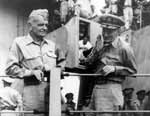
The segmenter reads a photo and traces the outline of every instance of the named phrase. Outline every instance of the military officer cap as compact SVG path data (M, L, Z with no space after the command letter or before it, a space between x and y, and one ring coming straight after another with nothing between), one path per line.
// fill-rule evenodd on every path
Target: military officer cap
M124 20L117 16L110 14L103 14L105 15L101 15L98 20L97 22L100 23L103 28L112 29L117 29L125 25L125 24Z
M73 98L73 93L68 93L64 96L68 99L69 98Z
M140 90L136 92L137 95L141 95L146 94L146 91L144 90Z
M135 88L125 88L123 91L123 95L126 96L133 93L134 89Z

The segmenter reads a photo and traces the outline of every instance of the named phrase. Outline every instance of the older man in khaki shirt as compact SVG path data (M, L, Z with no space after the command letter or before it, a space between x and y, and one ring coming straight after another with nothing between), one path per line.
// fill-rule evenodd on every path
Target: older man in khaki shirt
M56 66L56 60L58 60L60 55L57 53L61 53L56 50L55 42L54 44L51 40L47 40L43 38L47 35L48 27L48 10L44 9L39 9L37 10L33 10L29 16L28 22L29 30L29 34L25 36L19 37L18 37L14 40L10 50L7 63L6 74L10 75L14 77L18 77L21 79L19 80L24 80L23 93L24 106L24 110L32 110L34 109L42 111L45 109L44 106L44 99L45 89L48 85L47 81L44 81L45 74L49 74L43 72L50 72L51 69ZM17 88L20 86L16 86ZM45 75L48 77L50 76Z

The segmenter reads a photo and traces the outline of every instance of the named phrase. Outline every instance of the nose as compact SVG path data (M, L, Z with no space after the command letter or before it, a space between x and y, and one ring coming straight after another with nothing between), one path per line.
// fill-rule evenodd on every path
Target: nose
M103 34L104 37L106 37L110 35L106 32L104 33Z
M43 27L43 29L47 30L48 28L46 24L44 24Z

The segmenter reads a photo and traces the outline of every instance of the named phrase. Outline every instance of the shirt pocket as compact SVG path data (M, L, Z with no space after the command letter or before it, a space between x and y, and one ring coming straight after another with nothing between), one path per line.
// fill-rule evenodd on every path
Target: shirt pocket
M56 58L57 58L56 54L52 51L47 51L43 56L43 58L44 66L46 70L50 70L54 67L56 66Z
M52 58L56 59L57 56L55 55L53 51L49 51L45 54L49 57L47 58Z
M30 69L42 69L43 65L42 60L42 56L41 56L38 54L31 54L33 55L29 55L24 58L24 65Z

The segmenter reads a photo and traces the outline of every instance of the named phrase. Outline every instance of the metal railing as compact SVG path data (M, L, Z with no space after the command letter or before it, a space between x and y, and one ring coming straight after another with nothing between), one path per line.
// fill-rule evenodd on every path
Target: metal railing
M77 110L73 111L72 110L68 111L62 111L62 113L150 113L150 110L128 110L112 111L95 111L91 110L87 111ZM50 75L55 77L52 79L56 80L56 77L60 78L59 75L66 76L90 76L88 77L93 76L95 77L100 76L104 76L101 74L82 74L76 73L64 72L61 74L60 70L58 75L57 71L59 70L55 70L52 74L53 75ZM47 113L49 112L40 111L36 111L32 110L34 111L0 111L0 115L2 113L21 113L32 114L36 114ZM150 77L150 74L133 74L135 75L130 75L126 77ZM52 105L54 104L51 104L50 107L49 111L50 110L53 112L49 114L51 116L53 116L51 115L55 112L53 108L54 107L56 107ZM10 77L10 75L0 75L0 77ZM50 102L51 101L53 100L54 101L53 97L52 99L50 95L51 100L50 98ZM54 116L59 116L56 114L52 115ZM59 86L58 89L59 90L60 90ZM55 87L56 86L52 87L55 88ZM57 107L56 109L58 110ZM57 94L58 96L58 93Z
M92 74L84 73L86 74L76 73L64 72L63 71L62 76L104 76L101 74ZM127 77L150 77L150 74L134 74L132 75L127 75ZM10 75L0 75L0 77L13 77ZM120 75L119 74L119 76L120 76Z
M83 111L77 110L75 111L69 111L69 113L150 113L150 110L126 110L112 111L108 111L110 110L106 111L108 110L104 111Z
M81 110L74 110L76 111L71 110L69 111L62 111L62 113L150 113L150 110L126 110L112 111L108 110L104 111L92 111L94 110L90 111L92 110L87 111ZM39 111L33 111L35 110L31 111L10 111L6 110L8 111L0 111L0 115L2 113L15 113L19 114L17 113L31 114L45 114L49 112Z
M63 72L63 74L61 75L66 76L97 76L95 77L100 76L104 76L101 74L87 74L73 73L67 72ZM127 77L150 77L150 74L134 74L132 75L127 75ZM120 76L120 75L119 74L119 76Z

